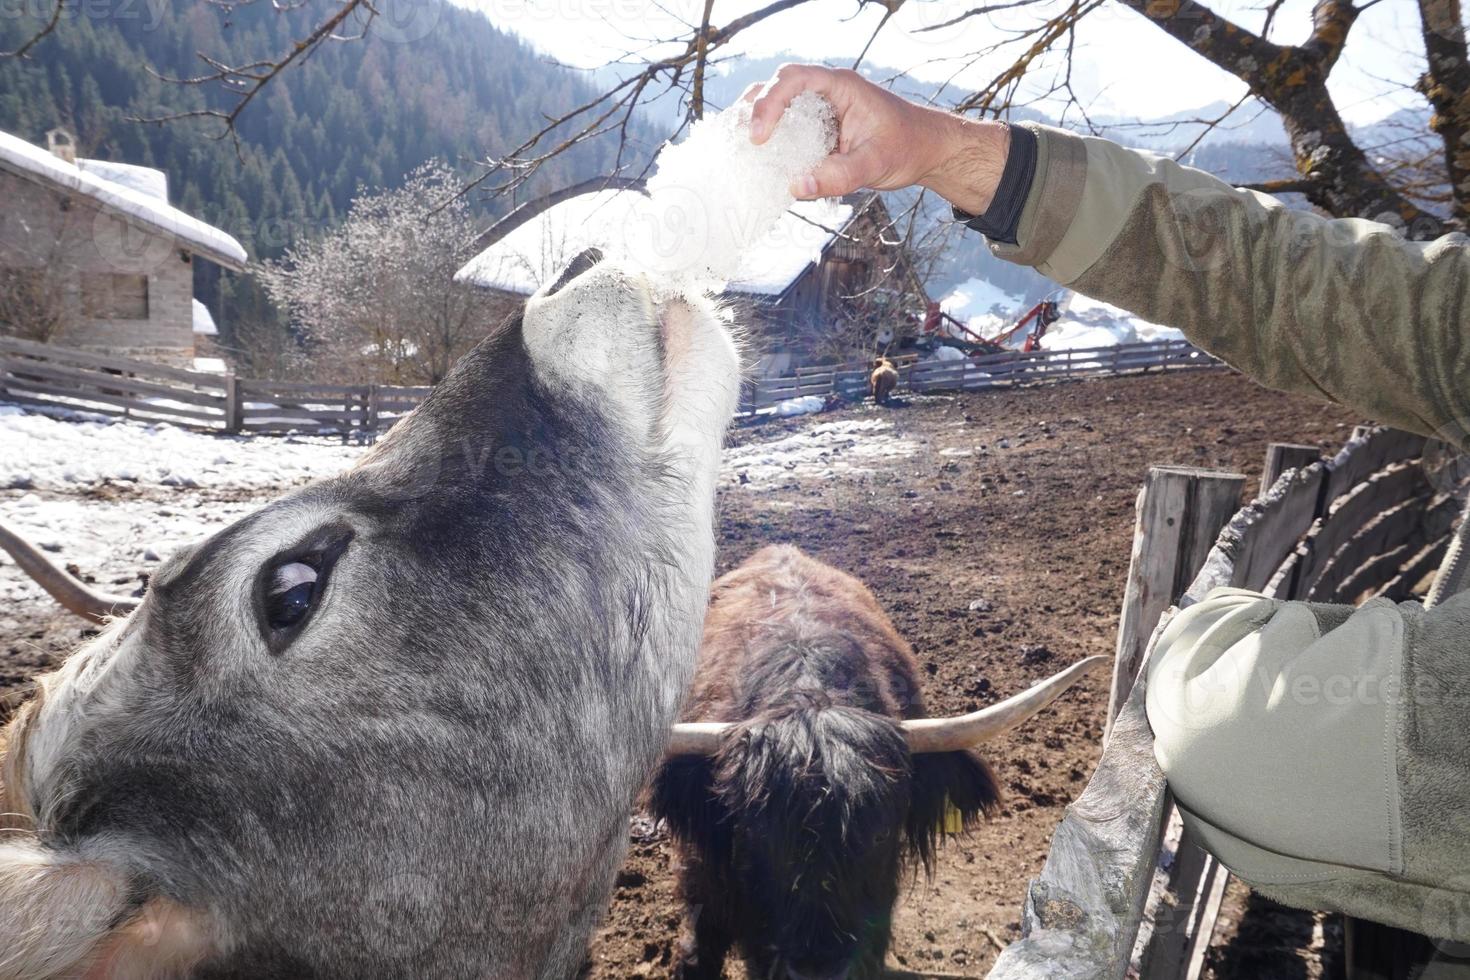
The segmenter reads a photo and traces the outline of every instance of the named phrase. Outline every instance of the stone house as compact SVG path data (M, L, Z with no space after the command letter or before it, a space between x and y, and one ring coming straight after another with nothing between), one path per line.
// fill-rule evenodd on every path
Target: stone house
M150 168L77 158L70 134L53 129L46 149L0 131L0 244L0 332L26 338L192 367L194 357L218 358L208 344L216 328L209 311L193 298L193 262L204 260L236 272L244 270L247 254L235 238L169 205L166 174Z

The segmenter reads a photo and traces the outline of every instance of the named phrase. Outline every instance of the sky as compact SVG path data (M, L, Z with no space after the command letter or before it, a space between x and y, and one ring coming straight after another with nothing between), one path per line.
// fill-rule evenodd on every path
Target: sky
M1078 31L1072 83L1092 113L1148 119L1242 97L1246 88L1238 79L1214 67L1129 9L1112 2L1087 17ZM658 52L648 40L676 35L701 18L701 0L459 0L462 5L482 10L497 26L515 32L556 60L582 68L598 67L631 51ZM1405 106L1423 106L1422 98L1407 88L1418 74L1422 51L1417 10L1412 0L1382 0L1361 14L1330 83L1338 108L1351 123L1373 122ZM987 0L909 0L882 30L867 56L867 63L897 68L925 82L941 82L962 68L964 55L998 40L1029 21L1030 13L1004 12L970 19L959 25L921 33L916 28L938 24ZM752 56L788 55L793 59L850 63L867 42L883 15L882 5L873 1L860 8L854 0L810 0L744 33L733 50ZM1311 0L1284 0L1270 37L1281 43L1297 43L1309 36ZM1219 13L1255 31L1262 24L1264 0L1220 0L1209 5ZM716 0L712 21L718 25L765 5L769 0ZM968 89L982 83L1011 58L985 60L955 77L955 84ZM1036 85L1051 72L1037 71Z

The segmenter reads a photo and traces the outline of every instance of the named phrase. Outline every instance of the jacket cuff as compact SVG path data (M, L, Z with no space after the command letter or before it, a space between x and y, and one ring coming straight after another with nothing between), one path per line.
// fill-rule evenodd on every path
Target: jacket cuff
M1087 150L1082 138L1064 131L1031 123L1021 124L1036 136L1037 147L1035 176L1021 215L1016 244L991 242L991 251L998 257L1017 264L1036 266L1045 265L1070 228L1080 206L1087 175Z

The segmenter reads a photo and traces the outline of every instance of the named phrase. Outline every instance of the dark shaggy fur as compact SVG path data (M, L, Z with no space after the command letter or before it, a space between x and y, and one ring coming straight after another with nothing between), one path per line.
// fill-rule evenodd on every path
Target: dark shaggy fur
M988 766L972 751L911 756L896 722L923 715L916 659L863 584L788 547L769 547L715 583L696 679L683 719L740 722L715 757L668 758L652 783L651 808L668 823L681 848L681 894L686 904L676 976L719 978L727 950L738 944L754 977L801 978L878 976L889 940L891 914L904 866L930 868L941 837L947 800L959 810L967 827L996 805L1000 796Z

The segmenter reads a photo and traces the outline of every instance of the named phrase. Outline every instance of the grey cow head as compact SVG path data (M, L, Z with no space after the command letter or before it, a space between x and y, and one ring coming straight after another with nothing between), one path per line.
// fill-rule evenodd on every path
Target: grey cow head
M0 803L13 829L0 836L0 976L417 977L550 977L574 971L622 851L631 799L658 757L692 667L713 561L711 510L720 438L734 408L739 366L731 343L709 308L683 300L659 301L639 278L585 256L460 364L431 397L352 471L289 495L171 559L156 575L147 599L49 676L10 728Z

